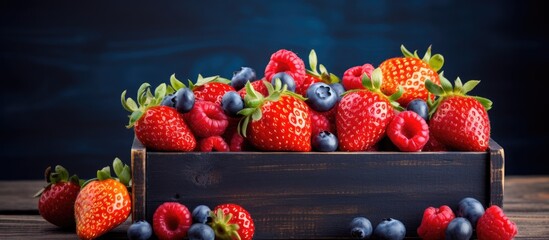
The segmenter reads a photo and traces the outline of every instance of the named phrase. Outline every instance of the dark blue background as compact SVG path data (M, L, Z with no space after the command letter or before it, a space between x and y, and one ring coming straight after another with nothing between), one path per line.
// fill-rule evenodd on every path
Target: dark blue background
M61 164L84 177L93 177L95 170L107 165L117 156L129 164L133 131L125 128L127 114L120 104L120 93L127 88L132 97L142 82L149 82L154 85L167 81L173 72L181 79L195 79L198 74L231 77L233 71L242 66L253 67L262 75L271 53L282 48L293 50L305 59L311 48L315 49L321 63L340 77L347 68L365 63L377 65L386 58L400 56L399 45L403 44L422 53L431 43L435 52L445 55L445 74L448 78L481 79L481 83L472 93L492 99L495 105L489 113L492 126L492 138L505 148L506 174L549 174L545 149L548 145L548 129L545 119L538 115L547 108L546 97L548 57L546 11L540 1L416 1L392 1L201 1L155 2L144 3L112 1L2 1L0 13L1 34L0 41L1 54L2 126L0 159L4 165L0 179L20 179L41 178L45 166Z

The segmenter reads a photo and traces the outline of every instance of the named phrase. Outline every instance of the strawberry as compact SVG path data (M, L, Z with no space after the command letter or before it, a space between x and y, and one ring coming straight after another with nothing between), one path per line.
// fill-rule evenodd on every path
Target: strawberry
M122 105L127 111L131 112L129 124L125 127L130 128L134 127L135 136L148 148L160 151L192 151L196 145L196 139L185 122L183 117L175 108L159 105L166 94L167 90L166 84L162 84L156 87L154 96L150 90L150 85L144 82L138 90L137 103L131 98L125 99L126 91L122 92L121 99Z
M251 82L252 87L259 93L260 93L264 96L266 96L269 94L268 91L267 87L265 86L265 82L267 82L264 77L262 80ZM238 91L238 92L240 96L244 99L246 94L246 90L247 89L243 88Z
M473 89L480 81L474 80L468 81L464 85L458 77L455 81L454 86L445 78L441 75L440 81L442 86L437 85L429 80L425 83L430 92L440 97L433 102L429 100L430 108L430 119L429 124L430 130L435 138L441 143L453 149L465 151L484 151L488 148L490 136L490 123L487 112L492 107L492 102L488 99L476 96L468 96L467 93Z
M116 158L113 163L114 170L118 179L112 179L109 166L97 171L97 179L91 179L86 182L77 197L75 203L76 232L80 239L94 239L108 232L126 221L131 211L131 197L128 191L127 187L131 179L130 167L122 163L120 159Z
M236 90L230 85L230 80L223 78L219 76L212 76L204 78L200 73L195 83L188 78L188 88L192 90L194 94L195 99L198 100L213 102L220 106L223 95L227 92ZM176 92L182 88L186 88L187 86L175 77L175 74L172 74L170 78L170 85L167 90L168 93Z
M309 65L310 69L306 69L306 73L303 84L296 89L296 93L300 94L304 97L309 86L317 82L323 82L328 84L341 82L337 76L333 74L328 72L326 68L323 64L318 64L316 53L313 48L310 52L308 59L309 61Z
M342 82L343 85L346 90L357 89L365 89L365 88L362 84L362 79L364 74L367 74L369 78L371 78L372 70L373 72L374 68L371 64L367 63L361 66L355 66L348 69L344 72L344 74Z
M301 89L305 79L306 72L304 63L302 59L293 52L289 50L284 49L280 49L271 55L270 60L265 69L264 75L267 81L271 82L274 75L280 72L284 72L290 75L295 81L296 89Z
M311 151L311 123L310 110L303 98L299 95L286 90L286 84L283 88L280 81L276 80L275 88L269 83L265 83L269 91L269 95L265 98L254 90L249 83L244 87L248 90L245 99L245 108L239 112L244 117L239 125L240 133L249 140L252 145L260 150L269 151Z
M365 73L363 76L363 82L366 89L358 89L347 91L339 103L336 115L336 120L337 136L339 140L339 148L343 151L365 151L373 146L384 137L387 126L395 115L395 108L399 108L398 103L394 102L400 95L402 91L398 91L394 94L388 97L381 92L379 88L382 84L381 79L381 69L375 69L372 73L372 80Z
M211 213L212 221L210 224L216 236L216 239L250 240L254 238L253 237L255 230L254 222L249 212L241 206L237 204L231 203L221 204L217 206L213 209Z
M444 63L444 59L442 55L438 54L431 56L431 47L428 48L423 58L421 60L415 50L414 55L406 49L402 44L400 49L405 57L397 57L388 59L382 62L379 67L383 73L383 83L381 87L381 91L388 95L395 93L400 85L403 89L403 95L397 100L403 107L407 106L409 102L417 98L423 99L425 101L427 100L428 92L425 86L425 80L429 79L433 82L440 85L439 77L437 73L442 67Z
M39 214L47 221L61 228L70 228L74 229L76 225L74 217L74 204L77 196L80 190L80 182L77 176L74 175L69 178L69 172L63 167L58 164L55 168L55 172L51 173L51 167L46 168L46 181L49 183L34 196L36 197L40 197L38 205Z

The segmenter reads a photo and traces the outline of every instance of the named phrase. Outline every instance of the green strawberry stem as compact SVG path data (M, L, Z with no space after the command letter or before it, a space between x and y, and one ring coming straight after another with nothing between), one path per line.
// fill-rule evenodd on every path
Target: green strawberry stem
M97 171L96 178L93 178L88 180L82 184L82 187L93 181L110 179L111 178L116 179L126 186L127 188L131 187L131 170L129 166L125 164L118 158L118 157L114 159L113 163L113 167L115 174L117 178L113 178L111 175L111 167L107 166Z
M126 98L126 90L123 91L121 95L121 103L124 109L131 113L129 116L129 122L127 126L128 129L133 127L136 121L138 121L148 108L155 106L159 106L163 99L166 95L167 91L167 87L165 83L160 84L154 91L154 96L151 90L151 85L148 83L143 83L138 90L137 97L137 102L131 98Z
M377 68L373 70L371 79L367 74L363 74L362 85L369 91L374 92L386 97L389 101L392 107L397 110L402 111L404 110L396 100L397 100L402 96L403 92L403 88L399 85L397 92L396 92L389 96L385 95L381 90L382 81L383 77L382 72L380 68ZM344 96L352 92L363 91L365 89L355 89L344 92L341 96Z
M332 83L336 83L340 82L340 79L334 74L328 72L326 68L323 64L318 64L317 56L315 51L313 48L310 52L309 57L309 62L310 70L308 69L305 71L309 74L318 77L324 82L329 84ZM317 64L318 66L318 71L317 68Z
M454 82L454 87L448 79L443 76L443 72L439 76L441 85L440 86L436 84L429 79L425 80L425 85L429 92L434 95L439 97L434 101L428 101L429 109L430 107L429 115L432 116L440 104L442 100L451 96L469 96L467 93L474 89L480 82L479 80L468 80L464 85L458 76ZM481 103L486 110L490 110L492 106L493 102L489 99L477 96L471 96L472 97Z
M218 209L217 212L211 212L212 221L210 225L214 231L216 239L228 240L235 239L242 239L238 233L239 228L240 228L238 224L234 224L230 223L231 218L232 220L233 215L229 212L226 216L223 212L222 209Z
M287 85L282 85L281 79L275 78L275 86L268 82L263 82L268 90L269 95L265 97L254 89L250 82L247 82L245 86L246 94L244 98L244 103L245 105L244 109L240 110L237 114L244 116L239 122L237 128L238 132L241 136L246 137L247 128L250 120L254 121L258 121L262 118L262 114L261 107L264 103L269 101L274 102L278 101L282 95L286 95L294 97L303 100L307 100L303 96L287 90Z
M45 177L46 181L48 184L36 193L33 197L39 197L48 186L58 183L67 182L71 182L80 186L82 186L82 184L83 180L79 179L77 175L73 175L69 177L69 173L68 170L60 165L56 165L53 173L52 170L51 166L47 167L45 171Z
M433 70L437 72L443 67L444 63L444 57L440 54L431 55L431 46L429 46L423 58L420 58L417 53L416 49L413 54L402 45L401 46L401 50L402 54L406 57L411 57L419 59L428 64Z

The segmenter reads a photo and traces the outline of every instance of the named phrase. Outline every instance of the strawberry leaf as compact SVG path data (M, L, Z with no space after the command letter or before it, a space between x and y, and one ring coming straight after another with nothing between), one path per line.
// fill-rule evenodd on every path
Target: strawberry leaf
M137 98L136 98L140 106L146 105L145 104L147 99L146 90L151 87L149 83L143 83L139 88L137 92Z
M114 159L113 164L113 169L116 175L119 176L121 174L124 167L124 165L121 160L118 157Z
M483 106L487 111L491 109L492 107L493 102L490 100L486 98L476 96L472 97L474 98L482 104Z
M318 63L317 62L317 57L316 52L312 49L309 55L309 64L313 74L318 74L316 68Z
M59 174L59 179L62 181L67 181L69 177L69 173L68 172L65 168L60 165L57 165L55 168L55 173Z
M319 65L320 72L321 74L328 73L327 68L322 64Z
M262 117L262 112L259 108L255 110L252 114L252 119L253 121L257 121L261 119Z
M372 77L371 78L373 82L373 88L376 89L380 89L382 82L382 78L383 78L381 69L380 68L375 68L371 74Z
M170 83L174 90L176 91L182 88L184 88L186 87L185 84L184 84L176 78L175 73L170 76Z
M368 74L364 73L362 79L362 85L366 88L370 90L373 90L373 84L371 80L367 75Z
M422 57L422 61L428 63L431 57L431 45L430 45L427 50L423 58Z
M480 82L479 80L468 80L463 86L463 88L461 92L463 94L465 94L469 92L475 88Z
M428 63L431 68L435 71L437 72L441 69L444 64L444 59L442 55L440 54L436 54L432 56Z
M118 176L120 182L126 186L128 186L130 185L131 175L131 171L129 166L125 164L120 174L117 175L117 178Z
M441 79L440 81L441 85L442 88L445 93L448 93L453 91L453 87L451 83L451 82L444 80Z
M458 76L457 78L454 82L454 92L459 93L463 92L463 85L461 80Z
M107 166L102 169L97 171L97 179L102 180L108 179L111 178L110 169L110 168L111 167Z
M402 54L406 57L414 57L414 55L403 46L405 45L401 45L401 50Z
M132 98L128 98L126 101L126 106L129 110L131 112L137 111L138 109L138 107L136 103Z
M128 129L133 127L135 123L136 122L140 119L143 114L144 113L140 110L138 110L134 112L133 111L129 118L129 122L127 126L126 126Z
M444 91L442 87L436 84L429 79L428 78L425 82L425 86L428 90L428 91L437 96L442 96L444 93ZM443 77L442 79L441 77L441 83L442 81Z
M334 74L330 73L330 83L339 83L340 81L339 77L338 77Z
M155 99L159 99L161 100L166 94L166 84L164 83L160 84L155 90Z

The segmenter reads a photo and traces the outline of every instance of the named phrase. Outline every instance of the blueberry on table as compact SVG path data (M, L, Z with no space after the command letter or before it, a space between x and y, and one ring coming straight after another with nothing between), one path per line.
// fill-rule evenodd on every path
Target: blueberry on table
M134 223L129 227L127 231L127 235L130 240L144 240L149 239L152 235L152 228L150 224L146 221L142 220L143 221L138 221Z
M464 198L458 203L457 216L466 218L473 225L471 226L476 226L478 219L484 214L485 210L483 205L476 199L471 197L468 197Z
M188 239L191 240L214 240L215 238L215 234L213 230L209 225L202 223L194 223L189 229L187 235L188 233Z
M448 240L467 240L471 239L473 232L473 228L470 222L466 218L460 217L456 217L449 223L446 229L445 234L445 239Z
M351 237L355 239L368 239L372 235L373 229L371 223L367 218L363 217L356 217L351 221L350 225L350 229Z
M406 230L404 224L398 220L393 218L386 218L388 219L384 219L375 227L373 235L376 239L389 240L403 240L406 234Z
M296 84L294 78L290 75L284 72L279 72L272 76L271 83L272 85L276 85L276 79L280 79L282 86L287 85L287 90L294 92L295 92L296 88Z
M338 95L331 86L322 82L318 82L313 84L308 88L306 92L306 96L307 100L306 101L311 108L317 111L322 112L327 111L334 107L338 100Z
M223 109L226 114L232 117L236 117L238 112L244 108L244 103L241 97L237 92L233 91L229 91L224 94L222 98L221 105Z
M193 209L192 214L192 218L194 223L205 223L203 224L210 222L211 218L210 216L211 210L208 206L204 205L199 205Z
M336 136L330 132L328 131L322 131L312 138L312 146L316 151L327 152L332 152L337 150L338 146L338 140Z
M231 81L231 86L237 91L241 89L245 86L246 82L252 82L256 80L256 75L255 70L249 67L241 67L241 69L237 71L234 72Z
M408 104L406 109L412 111L416 113L420 116L427 122L428 122L429 118L429 111L427 103L424 100L420 99L414 99Z
M190 111L193 107L195 102L195 97L193 91L188 88L180 88L175 94L175 107L178 112L182 113L186 113Z

